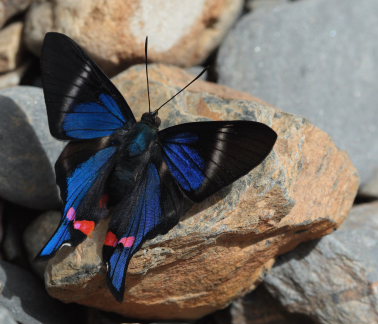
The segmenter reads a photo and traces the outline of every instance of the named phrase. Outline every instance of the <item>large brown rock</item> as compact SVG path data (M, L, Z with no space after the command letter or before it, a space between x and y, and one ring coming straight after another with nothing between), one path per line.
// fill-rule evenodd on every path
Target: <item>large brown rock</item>
M26 9L31 3L34 0L0 0L0 27L2 27L8 19L20 13Z
M0 31L0 73L8 72L17 68L20 64L23 52L22 35L23 27L23 23L19 22L16 22L9 25Z
M132 317L147 319L194 319L226 306L235 298L243 295L254 288L259 282L263 273L273 265L276 256L291 250L301 242L320 237L335 230L348 214L357 190L359 181L356 170L346 153L338 149L328 135L303 118L283 112L249 95L221 86L200 80L161 110L162 127L188 121L208 119L244 119L257 120L271 126L278 134L278 140L272 152L263 163L247 175L192 209L179 224L166 234L146 242L130 263L126 284L127 288L124 303L117 303L109 291L105 281L106 268L101 259L101 248L107 224L101 224L93 235L75 249L63 248L49 264L45 273L46 287L51 295L65 302L75 302ZM161 65L150 66L152 106L157 107L189 81L193 77L178 68ZM137 117L147 110L144 66L136 66L116 77L114 81L126 97Z
M144 38L149 35L149 60L174 64L182 66L192 66L203 62L219 44L223 37L242 10L243 0L172 0L168 1L160 0L151 1L147 0L115 0L111 1L99 0L86 0L52 1L42 0L32 6L26 21L26 41L29 47L34 53L39 54L42 40L46 32L51 31L63 32L76 40L95 58L105 70L111 73L122 71L124 67L133 62L144 59Z

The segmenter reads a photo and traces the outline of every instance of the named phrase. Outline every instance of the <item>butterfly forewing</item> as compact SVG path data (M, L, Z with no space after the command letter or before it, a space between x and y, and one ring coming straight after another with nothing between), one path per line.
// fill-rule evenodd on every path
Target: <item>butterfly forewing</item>
M261 123L250 121L221 121L217 122L203 122L182 124L165 129L159 132L159 137L163 153L164 160L181 188L190 199L197 202L202 200L246 174L264 160L271 150L277 138L276 133L269 127Z
M130 126L136 122L134 117L126 101L116 88L100 69L84 52L77 44L65 35L51 32L46 34L43 45L41 62L43 89L47 108L50 131L55 138L67 140L91 139L110 135L120 128Z

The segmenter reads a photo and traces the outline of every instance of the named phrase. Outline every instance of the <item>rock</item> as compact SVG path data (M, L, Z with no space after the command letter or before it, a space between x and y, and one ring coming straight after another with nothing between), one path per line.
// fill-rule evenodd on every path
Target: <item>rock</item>
M302 323L311 324L316 324L310 318L302 315L288 313L283 307L278 301L278 300L272 297L263 285L260 285L257 289L243 297L236 300L230 305L230 315L231 319L227 323L234 324L304 324Z
M251 93L289 112L304 116L316 125L330 134L340 148L347 151L360 172L362 184L365 184L376 167L378 154L378 142L375 137L378 132L378 115L376 111L376 103L378 99L378 88L377 84L378 66L377 54L378 48L378 28L371 27L378 25L378 2L374 0L355 1L351 0L307 0L281 5L272 10L259 10L243 17L221 46L216 64L220 83Z
M0 305L0 323L5 324L17 324L17 323L13 318L10 312L4 307Z
M104 6L103 0L87 1L57 1L53 2L44 0L34 3L29 11L26 21L25 35L27 45L32 52L39 55L41 43L46 32L52 30L65 33L82 45L98 62L104 70L112 74L122 71L125 66L144 61L144 45L145 37L149 36L149 61L169 63L186 67L201 64L219 44L230 27L239 15L243 6L243 0L200 0L194 2L190 0L160 1L141 0L137 1L116 0L109 2Z
M195 324L192 322L171 322L173 321L167 322L141 322L134 320L125 318L119 315L113 314L115 313L110 313L102 312L98 310L90 308L88 308L88 310L87 323L92 324ZM210 323L205 323L208 324Z
M42 214L32 222L24 232L23 235L23 242L27 252L29 261L33 268L40 277L43 278L44 272L48 261L35 261L35 258L41 250L46 242L50 239L52 233L54 232L58 225L61 217L61 212L55 211L49 211Z
M94 234L74 249L65 246L50 262L45 273L45 281L49 294L65 302L73 302L135 318L159 320L166 319L196 319L228 305L233 299L242 295L254 288L264 271L272 266L275 257L292 249L301 242L320 237L334 230L346 217L352 204L358 185L357 173L346 153L339 150L328 135L304 119L281 111L250 96L225 87L203 81L199 81L161 110L162 127L191 120L218 119L247 119L258 120L267 124L277 131L279 137L273 151L265 161L246 176L201 204L195 206L180 223L165 235L147 241L131 261L126 282L127 289L123 303L116 303L105 282L105 267L102 262L101 251L107 223L100 224ZM161 65L151 65L150 72L152 107L156 107L169 98L192 79L192 75L178 68ZM125 96L137 117L147 110L144 65L136 66L117 76L114 81Z
M1 198L0 201L0 244L2 244L3 237L4 231L4 202ZM1 251L0 253L0 258L1 256Z
M378 323L378 253L378 202L355 206L349 217L339 230L317 242L305 243L295 250L281 257L279 262L268 274L265 279L265 285L272 294L277 297L288 311L302 313L312 317L318 323L346 324L353 323Z
M195 66L185 69L185 71L193 75L193 79L194 78L201 73L204 69L204 67L202 66ZM202 80L207 80L209 73L207 69L202 75L200 78Z
M1 288L0 305L10 311L14 319L18 322L24 324L61 324L72 323L65 313L63 305L49 297L44 290L42 285L36 278L26 271L19 267L13 265L4 261L0 261L0 282Z
M21 80L29 66L29 62L27 62L22 65L15 70L7 73L1 74L0 75L0 89L16 86L20 84Z
M374 171L371 178L367 181L367 183L360 188L360 190L359 194L366 197L378 199L378 168L374 170Z
M288 2L291 0L247 0L245 6L247 11L253 11L262 9L271 10L280 5Z
M22 34L23 30L23 22L16 22L9 25L0 31L0 73L8 72L17 68L20 64L23 52Z
M22 234L32 221L38 214L38 211L29 209L13 204L6 202L4 208L3 216L4 232L4 237L2 242L2 246L3 259L12 263L12 264L16 264L24 268L29 268L29 264L26 251L23 243Z
M39 209L48 209L60 206L56 187L53 166L65 143L56 140L50 135L48 125L45 105L41 89L32 87L14 87L0 90L0 109L1 113L0 124L0 144L2 148L0 152L0 197L23 206Z
M1 0L0 3L0 27L3 26L6 21L10 18L20 13L26 9L31 3L34 0Z

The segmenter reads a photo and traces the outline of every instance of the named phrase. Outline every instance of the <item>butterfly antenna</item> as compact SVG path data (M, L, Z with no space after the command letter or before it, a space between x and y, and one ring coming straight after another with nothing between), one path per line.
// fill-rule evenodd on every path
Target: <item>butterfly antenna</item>
M147 85L148 103L149 109L149 113L151 113L150 95L149 86L148 69L148 50L147 52L148 46L148 35L145 40L145 67L146 75Z
M179 94L192 84L194 82L202 76L208 68L209 67L205 67L201 72L199 75L198 75L189 83L183 88L179 91L173 96L165 102L159 107L154 111L154 115L155 114L165 105L173 99Z

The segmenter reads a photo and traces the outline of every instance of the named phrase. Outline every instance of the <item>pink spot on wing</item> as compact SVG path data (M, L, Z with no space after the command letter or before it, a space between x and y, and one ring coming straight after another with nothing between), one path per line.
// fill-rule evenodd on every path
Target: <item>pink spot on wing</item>
M125 237L121 239L120 239L118 243L119 243L123 244L125 248L130 248L134 243L136 238L132 236L130 237Z
M76 212L74 208L72 206L68 211L66 217L67 219L71 221L75 220L76 216Z

